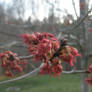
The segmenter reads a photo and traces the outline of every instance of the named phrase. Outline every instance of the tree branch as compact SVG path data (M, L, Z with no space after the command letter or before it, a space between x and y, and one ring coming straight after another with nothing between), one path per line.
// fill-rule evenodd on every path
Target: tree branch
M71 34L68 36L73 40L75 40L77 44L80 48L81 51L83 51L83 46L79 38L78 37Z
M81 24L82 23L83 23L85 19L92 10L92 6L90 9L82 18L80 17L81 18L79 22L78 22L72 27L65 28L60 30L62 31L58 30L60 32L66 33L70 33L73 29L74 30L80 26ZM66 32L66 30L67 30L67 31Z
M19 36L11 33L0 31L0 34L2 34L10 36L15 38Z
M8 43L0 46L0 49L7 48L8 46L8 48L20 43L22 42L13 41L13 42Z
M70 71L64 71L61 73L68 74L72 74L85 73L89 73L88 70L74 70Z
M2 84L5 84L16 81L27 77L35 75L39 72L42 66L43 65L39 65L41 66L28 73L19 77L12 79L0 82L0 86Z
M19 77L12 79L0 82L0 86L2 84L5 84L16 81L27 77L35 75L39 72L43 65L43 63L40 65L41 66L28 73ZM85 73L90 73L86 70L74 70L70 71L64 71L61 73L68 74L72 74Z
M75 14L78 20L77 10L76 12L75 4L74 0L72 0L73 8L74 8Z
M16 81L27 77L35 75L39 72L43 65L43 62L39 67L28 73L19 77L12 79L0 82L0 86L2 84L5 84ZM72 74L85 73L90 73L86 70L74 70L70 71L64 71L61 73L68 74Z
M33 57L33 55L28 55L30 56L19 56L19 59L29 59Z

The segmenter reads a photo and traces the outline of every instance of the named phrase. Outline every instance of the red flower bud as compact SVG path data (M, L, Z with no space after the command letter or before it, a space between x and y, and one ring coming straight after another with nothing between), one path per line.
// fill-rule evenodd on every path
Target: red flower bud
M92 64L88 67L88 71L92 74Z
M92 78L87 78L85 79L87 83L91 86L92 86Z

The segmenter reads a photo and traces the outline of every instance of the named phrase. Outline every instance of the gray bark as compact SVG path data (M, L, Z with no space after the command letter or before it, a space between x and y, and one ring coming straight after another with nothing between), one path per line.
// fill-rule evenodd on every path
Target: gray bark
M81 24L83 28L82 28L83 42L84 40L83 45L83 49L82 53L83 57L82 55L81 66L82 69L87 69L88 64L87 60L88 50L87 52L88 47L87 49L88 45L87 47L88 43L87 45L88 40L88 36L87 25L86 26L85 22L84 22ZM81 77L81 84L82 82L81 88L81 92L89 92L89 88L88 85L85 80L86 79L88 75L86 74L82 74ZM80 16L83 17L83 15L85 15L88 10L88 7L86 2L88 1L86 0L80 0L80 5L82 4L84 3L84 5L82 7L80 6Z

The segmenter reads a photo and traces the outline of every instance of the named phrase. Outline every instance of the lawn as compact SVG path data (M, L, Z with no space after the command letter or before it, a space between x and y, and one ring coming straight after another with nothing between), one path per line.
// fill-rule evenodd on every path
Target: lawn
M80 75L78 74L73 75L73 74L70 75L64 74L59 78L57 76L56 78L50 77L47 75L41 76L29 77L21 80L15 81L16 82L6 84L0 85L0 92L80 92L81 86L80 87L81 82L80 79ZM17 89L20 89L16 91L15 89L19 88Z

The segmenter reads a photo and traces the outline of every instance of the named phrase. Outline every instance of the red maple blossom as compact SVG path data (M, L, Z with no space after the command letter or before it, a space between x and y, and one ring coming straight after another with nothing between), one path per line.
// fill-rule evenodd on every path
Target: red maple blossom
M63 46L67 44L64 44L64 40L66 42L64 39L61 41L58 40L53 34L45 32L46 33L37 33L39 32L31 34L26 34L22 35L23 40L24 38L24 43L28 44L28 47L30 52L34 57L34 61L39 61L39 60L44 62L44 64L40 72L42 74L47 74L47 73L51 75L52 73L54 77L55 75L60 76L62 71L62 66L60 60L61 58L61 61L65 62L69 62L70 64L70 66L74 66L74 63L72 62L76 62L76 56L80 56L80 53L79 55L78 50L70 46ZM58 50L61 49L60 51Z
M18 72L23 72L23 68L26 68L27 65L27 61L24 60L24 61L22 60L22 63L21 60L19 59L17 54L10 51L5 51L5 52L0 53L1 64L2 68L5 70L5 74L7 76L13 77L14 75L13 72L18 71ZM23 65L21 66L21 65ZM23 67L22 67L23 66Z

